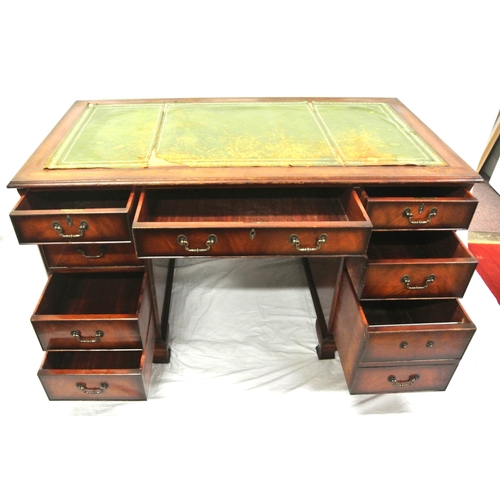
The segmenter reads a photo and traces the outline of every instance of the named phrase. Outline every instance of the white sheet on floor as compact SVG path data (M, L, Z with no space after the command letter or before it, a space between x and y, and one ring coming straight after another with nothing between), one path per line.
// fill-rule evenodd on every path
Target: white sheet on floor
M247 497L243 491L233 498L254 498L263 481L272 480L277 498L283 490L302 496L324 492L327 483L349 492L361 475L368 479L358 486L366 492L386 473L394 490L408 487L408 473L426 480L418 486L446 496L449 486L439 478L475 471L480 477L495 478L496 461L484 458L484 445L498 449L497 369L500 346L498 327L500 307L476 272L462 302L478 329L446 392L349 396L339 359L318 361L316 350L315 312L299 259L256 258L179 260L174 283L170 323L172 355L170 364L154 364L148 402L49 402L36 375L43 354L29 320L47 280L35 246L19 246L10 229L1 241L2 258L17 265L4 267L4 353L1 366L4 430L9 434L31 432L32 442L43 440L37 449L67 444L89 453L114 436L114 450L123 448L127 463L131 450L140 455L147 435L150 449L163 449L161 459L150 463L157 477L176 484L177 490L204 490L204 484L224 484L226 490L246 489L248 470L259 479ZM59 416L130 416L122 426L101 420L95 425L77 423L61 434ZM477 493L479 482L469 479L469 492ZM341 464L345 473L340 477L335 476L334 464ZM175 478L169 477L165 459L174 468ZM163 269L167 261L158 260L155 265ZM192 472L203 479L193 484ZM25 461L21 448L17 448L21 463ZM61 458L60 447L50 451ZM72 455L67 468L74 469Z

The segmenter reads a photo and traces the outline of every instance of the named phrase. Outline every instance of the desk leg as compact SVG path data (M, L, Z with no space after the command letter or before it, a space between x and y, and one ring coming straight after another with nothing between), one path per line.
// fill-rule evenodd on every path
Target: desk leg
M151 289L153 298L154 317L157 326L157 330L153 363L168 363L170 359L169 334L169 324L168 322L171 298L175 263L175 259L169 259L166 267L161 268L162 274L156 269L151 260L147 260L147 267L150 278ZM161 294L162 286L157 287L160 283L165 285L162 299ZM166 268L166 276L163 274Z
M344 257L322 257L320 258L307 258L303 259L304 266L309 285L317 317L316 323L316 327L319 344L316 349L319 359L331 359L335 358L336 345L333 333L333 320L335 315L338 296L336 292L338 287L344 265Z

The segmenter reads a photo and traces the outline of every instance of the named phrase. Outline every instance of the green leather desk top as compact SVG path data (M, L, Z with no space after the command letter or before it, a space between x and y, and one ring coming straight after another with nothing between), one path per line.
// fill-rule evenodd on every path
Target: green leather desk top
M399 165L443 166L447 163L399 116L389 104L382 102L274 101L258 102L226 102L89 103L45 164L45 169L136 168L180 166L195 167L325 167Z

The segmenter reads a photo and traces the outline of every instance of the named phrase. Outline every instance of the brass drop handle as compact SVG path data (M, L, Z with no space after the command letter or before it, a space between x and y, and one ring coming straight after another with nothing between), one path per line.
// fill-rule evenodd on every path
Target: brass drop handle
M301 252L311 252L320 250L321 246L326 242L328 238L327 234L324 233L317 237L316 243L316 247L306 247L300 248L300 242L299 237L295 234L290 235L289 240L290 243L295 246L296 249Z
M87 388L86 384L81 382L75 383L77 388L86 394L100 394L104 392L105 390L109 388L109 384L105 382L102 382L98 388Z
M431 220L432 218L436 216L438 211L436 207L433 207L429 212L427 219L421 220L413 220L414 215L413 214L411 209L407 208L403 211L402 216L407 218L410 225L411 224L417 225L428 224Z
M395 387L406 387L410 386L420 379L419 374L414 374L409 377L408 380L402 381L398 381L396 377L394 375L390 375L387 380Z
M96 259L104 257L106 249L106 245L102 245L99 250L99 254L95 255L88 255L83 247L79 246L75 249L86 259Z
M189 248L189 243L185 235L182 234L177 237L177 243L184 247L186 251L191 252L197 253L208 252L211 248L211 247L217 243L217 238L215 234L210 234L207 239L205 248Z
M89 229L89 223L84 220L82 220L78 228L79 232L78 234L65 234L61 224L57 221L54 221L52 224L53 229L57 231L62 238L80 238L84 236L84 232Z
M435 281L436 277L433 273L427 277L427 278L423 286L411 286L411 280L409 276L405 275L401 277L401 283L405 284L407 289L410 290L419 290L426 289L431 283Z
M77 339L79 343L95 343L99 342L102 337L104 336L104 332L102 330L98 330L95 332L95 336L93 337L86 338L82 337L81 332L77 330L71 330L71 335Z

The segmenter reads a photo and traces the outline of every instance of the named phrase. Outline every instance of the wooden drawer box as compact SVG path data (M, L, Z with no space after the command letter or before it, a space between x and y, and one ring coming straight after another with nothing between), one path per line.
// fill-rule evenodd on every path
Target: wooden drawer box
M211 255L218 256L327 254L332 255L363 255L366 249L371 230L371 225L356 193L349 189L330 189L255 188L251 189L208 189L146 190L141 194L133 227L133 233L138 257Z
M34 329L44 350L67 349L142 349L145 341L150 312L152 307L147 275L143 272L119 272L85 273L59 273L51 275L31 320Z
M41 248L48 270L56 270L86 268L108 268L117 266L124 267L144 267L144 261L137 258L135 252L135 248L133 243L111 243L91 244L77 243L79 244L55 245L42 245Z
M48 351L38 372L38 376L50 400L146 400L150 384L155 340L155 333L151 313L145 349L141 350Z
M91 191L81 190L79 191L29 191L24 194L11 212L10 217L20 243L57 243L80 242L131 241L130 226L135 206L135 193L125 190L95 190Z
M374 232L371 237L367 253L368 258L364 284L360 296L364 298L405 298L428 297L462 297L477 265L477 261L460 240L453 231L429 231L423 232L401 231Z
M347 272L344 272L341 279L336 315L334 321L333 330L344 372L351 393L396 392L407 390L444 390L455 368L443 368L437 365L455 366L462 357L476 329L472 322L456 299L383 300L359 301ZM360 374L368 370L383 368L391 371L385 378L383 389L379 389L379 379L373 386L370 373L378 373L368 371L360 379ZM403 374L406 369L419 376L418 380L398 386L388 382L388 377L394 375L397 381L406 380ZM427 382L423 383L418 369L426 367L426 380L436 380L435 386ZM392 373L397 367L398 373Z
M412 361L416 360L461 359L475 331L474 326L458 302L453 299L427 300L361 301L361 320L363 324L363 344L359 360L361 362Z
M466 189L458 187L406 187L373 187L360 190L360 197L366 209L374 229L466 229L469 225L478 203L477 199Z

